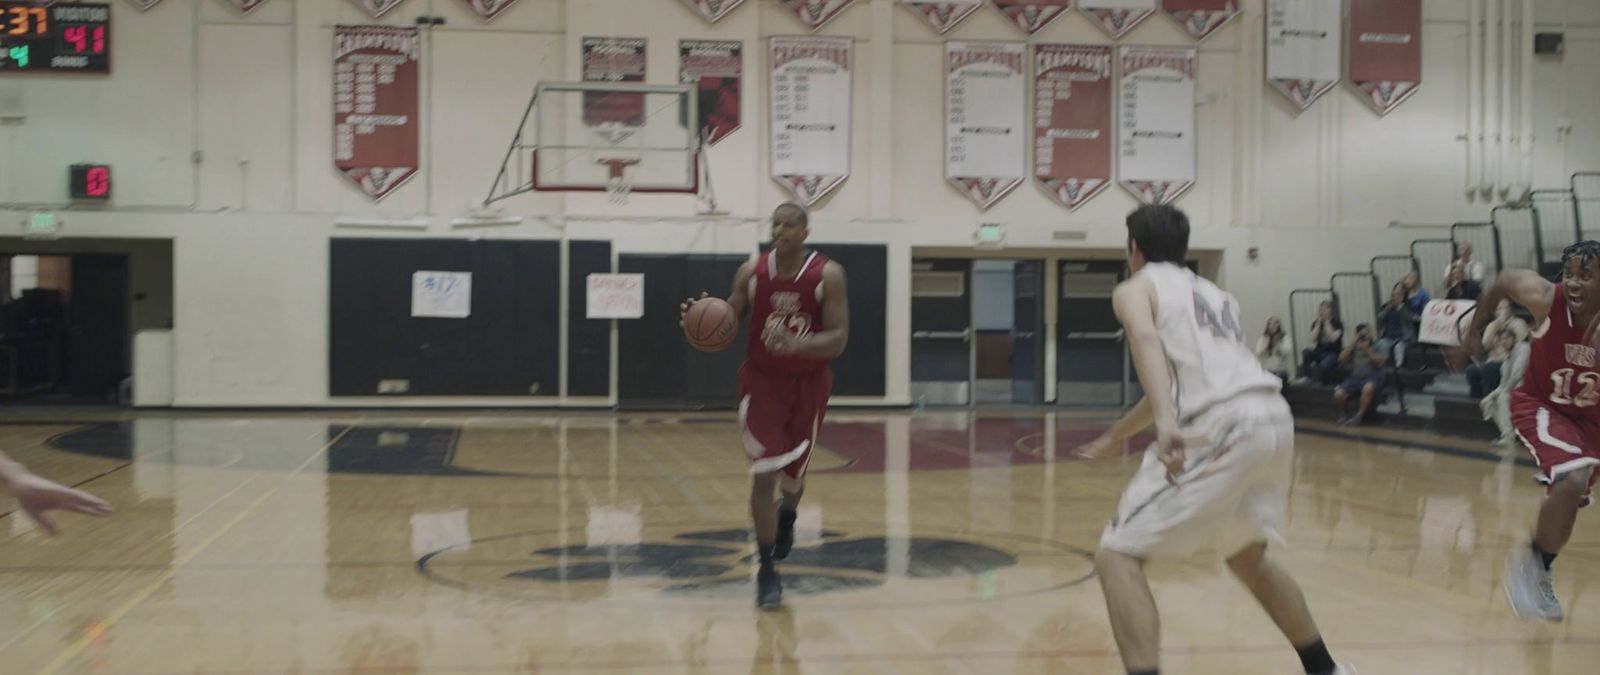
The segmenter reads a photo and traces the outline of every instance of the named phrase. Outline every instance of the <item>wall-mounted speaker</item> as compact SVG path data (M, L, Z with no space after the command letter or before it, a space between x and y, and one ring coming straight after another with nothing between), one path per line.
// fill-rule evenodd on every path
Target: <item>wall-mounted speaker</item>
M1537 33L1535 36L1534 50L1537 55L1550 56L1561 56L1564 49L1564 33Z

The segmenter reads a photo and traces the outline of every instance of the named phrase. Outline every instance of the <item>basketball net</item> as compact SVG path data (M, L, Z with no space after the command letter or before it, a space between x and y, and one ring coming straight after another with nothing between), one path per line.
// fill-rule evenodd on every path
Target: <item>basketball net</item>
M626 178L626 167L639 164L640 160L624 158L603 158L595 161L599 164L607 167L608 173L606 188L611 204L626 204L632 189L632 183Z

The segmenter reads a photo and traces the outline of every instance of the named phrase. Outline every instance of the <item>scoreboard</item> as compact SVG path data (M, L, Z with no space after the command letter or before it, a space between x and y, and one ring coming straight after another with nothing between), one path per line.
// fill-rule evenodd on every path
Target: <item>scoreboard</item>
M71 72L110 73L111 9L108 3L53 3L36 0L26 1L0 0L0 74L18 72Z

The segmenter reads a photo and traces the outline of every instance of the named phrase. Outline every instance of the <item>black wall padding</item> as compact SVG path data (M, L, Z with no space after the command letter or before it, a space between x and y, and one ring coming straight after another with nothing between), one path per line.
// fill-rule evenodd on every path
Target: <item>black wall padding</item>
M1066 298L1058 290L1058 336L1062 337L1057 343L1057 377L1063 381L1088 382L1120 382L1123 376L1124 344L1115 342L1065 339L1068 334L1078 332L1109 333L1119 331L1120 327L1110 298ZM1115 274L1121 279L1125 277L1126 264L1120 261L1091 261L1085 262L1063 261L1054 272L1060 279L1067 265L1086 266L1080 273Z
M380 239L352 238L331 240L329 389L332 396L375 396L379 380L408 379L410 396L527 396L533 393L554 397L559 391L559 241L470 241L455 239ZM412 274L421 270L473 272L472 315L467 319L417 318L411 316Z
M833 395L838 396L880 397L886 395L887 247L883 245L818 244L808 246L842 265L846 275L850 315L850 333L846 351L833 362L834 382Z
M714 354L702 353L689 345L679 324L679 305L685 298L703 291L717 297L728 297L734 275L747 256L633 255L625 254L618 257L618 272L645 274L645 314L642 319L619 321L618 395L620 407L631 409L689 407L732 409L736 406L738 368L744 359L747 333L743 325L732 347Z
M611 320L585 319L587 295L587 275L611 272L611 243L606 241L570 241L568 255L568 318L567 331L568 341L567 374L569 396L607 396L610 392L611 373L610 350L610 332Z
M912 297L911 326L912 332L956 332L966 330L972 326L972 286L971 261L963 259L937 259L926 261L929 271L946 272L960 272L963 276L963 294L959 297ZM967 342L955 339L912 339L911 380L915 382L968 382L972 373L971 362L972 346Z

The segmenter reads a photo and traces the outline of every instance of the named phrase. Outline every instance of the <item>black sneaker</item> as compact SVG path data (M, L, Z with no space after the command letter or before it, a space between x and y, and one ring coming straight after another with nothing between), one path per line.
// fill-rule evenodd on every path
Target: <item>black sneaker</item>
M792 510L786 510L780 509L778 513L778 526L773 554L773 558L781 560L786 558L792 549L794 542L794 526L797 519L797 513Z
M762 609L778 609L782 603L782 589L780 577L775 567L768 566L760 569L758 573L757 584L758 582L757 606Z

